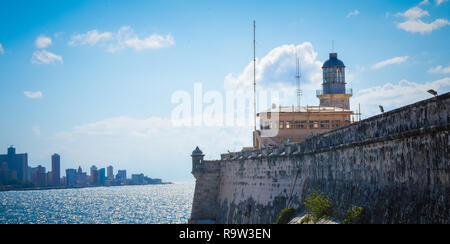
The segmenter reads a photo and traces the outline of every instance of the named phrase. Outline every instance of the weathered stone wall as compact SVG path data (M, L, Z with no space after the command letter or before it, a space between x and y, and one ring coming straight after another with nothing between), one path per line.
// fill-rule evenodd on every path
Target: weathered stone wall
M208 163L219 166L203 181L204 174L198 174L193 211L200 211L195 203L198 199L200 188L207 188L208 194L209 203L206 211L212 211L205 215L219 223L271 223L275 221L282 209L286 207L303 208L304 198L314 190L320 190L329 196L334 202L334 217L344 218L346 210L356 205L363 206L368 210L371 223L450 223L450 151L449 147L450 135L450 92L449 93L376 116L348 126L310 138L305 142L289 146L222 155L222 160ZM202 219L203 215L197 215L198 219ZM217 177L215 186L213 177Z
M195 166L195 170L192 171L196 179L196 184L195 186L193 204L191 214L191 221L195 222L199 220L215 220L217 211L217 201L219 190L219 183L220 163L213 161L204 161L202 160L200 164Z

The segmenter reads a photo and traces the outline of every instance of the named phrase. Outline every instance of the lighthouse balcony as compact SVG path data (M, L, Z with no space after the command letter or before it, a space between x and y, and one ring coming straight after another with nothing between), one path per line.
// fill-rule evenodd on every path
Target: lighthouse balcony
M316 95L319 96L325 95L328 94L338 94L353 95L353 91L352 88L348 88L348 89L337 90L339 89L334 90L328 89L330 90L319 89L321 90L316 90Z

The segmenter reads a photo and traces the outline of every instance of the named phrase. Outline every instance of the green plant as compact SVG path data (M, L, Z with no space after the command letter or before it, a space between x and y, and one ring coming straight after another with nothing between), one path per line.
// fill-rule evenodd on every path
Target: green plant
M354 207L348 210L347 211L346 215L346 219L344 219L344 224L362 224L367 223L367 214L365 208L361 206L354 206Z
M280 215L275 223L276 224L287 224L294 216L296 212L295 209L291 208L286 208L282 210Z
M324 194L319 191L314 190L314 192L306 197L304 203L307 212L310 216L312 221L315 223L322 219L330 219L333 204L332 203L331 199Z
M308 224L312 222L312 215L310 214L306 214L301 220L299 223L302 224Z

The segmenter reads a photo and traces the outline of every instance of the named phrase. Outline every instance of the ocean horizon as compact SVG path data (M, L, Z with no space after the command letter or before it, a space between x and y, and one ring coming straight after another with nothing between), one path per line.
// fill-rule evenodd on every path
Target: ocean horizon
M119 186L86 188L39 190L0 192L0 224L182 224L187 223L190 215L195 184L194 181L177 181L172 184L162 185Z

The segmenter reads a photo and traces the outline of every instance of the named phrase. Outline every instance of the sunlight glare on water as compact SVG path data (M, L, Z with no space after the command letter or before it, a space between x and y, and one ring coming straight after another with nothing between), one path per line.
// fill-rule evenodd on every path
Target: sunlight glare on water
M74 189L4 192L0 192L0 224L10 223L37 224L41 223L50 224L96 224L100 223L107 224L119 223L128 224L164 224L187 223L191 210L195 182L177 182L167 185L124 186L114 187L103 187Z

